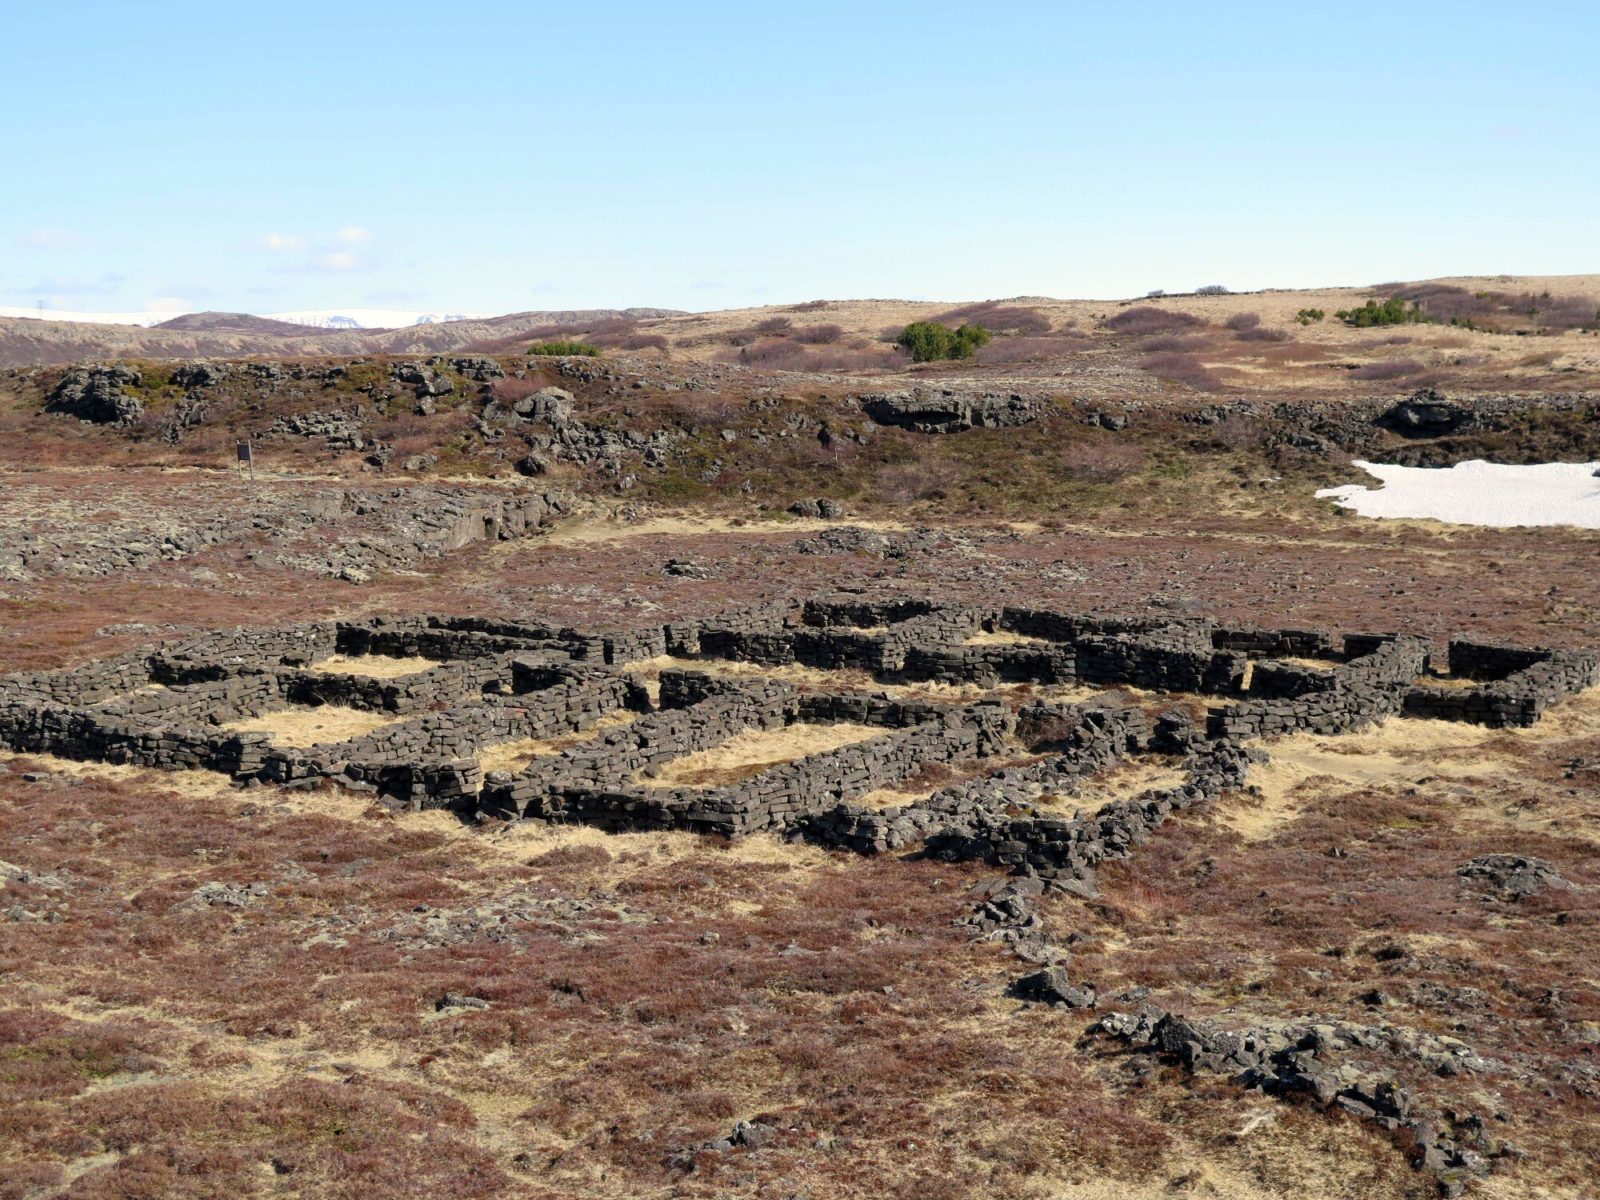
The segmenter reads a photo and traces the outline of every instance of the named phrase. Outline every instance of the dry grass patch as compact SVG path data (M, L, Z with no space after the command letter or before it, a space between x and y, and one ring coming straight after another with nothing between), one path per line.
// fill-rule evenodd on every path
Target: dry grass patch
M1448 675L1435 676L1425 675L1417 677L1413 681L1414 686L1451 690L1471 690L1484 686L1487 681Z
M769 666L733 660L685 658L664 655L623 665L619 669L638 676L650 692L653 700L659 700L659 680L662 670L677 669L694 671L717 677L771 679L815 690L838 691L875 691L893 695L913 691L912 687L879 683L868 671L857 669L824 670L796 664Z
M1270 762L1250 768L1248 791L1229 795L1214 808L1219 820L1249 842L1273 838L1280 828L1298 818L1317 796L1377 787L1425 787L1434 780L1508 774L1509 763L1486 751L1486 744L1503 732L1461 723L1394 718L1363 732L1329 737L1313 734L1294 734L1265 742Z
M570 518L557 524L535 544L508 543L511 554L544 544L576 544L614 541L644 537L654 538L732 533L743 536L786 535L851 527L887 532L905 531L909 526L896 521L852 520L847 522L825 519L789 518L774 520L723 517L706 514L683 513L675 516L628 521L619 516L609 518L588 516Z
M1043 804L1057 803L1062 806L1092 809L1117 801L1131 799L1151 790L1171 788L1183 785L1187 776L1177 759L1148 758L1129 761L1083 782L1076 797L1053 797L1047 794L1039 798Z
M229 779L222 773L200 770L168 771L145 767L74 760L43 753L22 753L0 750L0 764L18 764L12 769L26 769L116 783L137 783L191 797L211 797L236 794Z
M715 746L670 762L656 776L640 778L643 785L655 787L718 787L735 783L796 759L885 736L884 728L850 723L833 724L793 724L780 729L745 731Z
M1052 645L1047 639L1001 630L979 631L967 639L963 644L972 646L995 645Z
M296 748L340 742L366 735L404 719L389 713L360 710L338 705L326 705L315 708L291 708L226 723L221 727L230 732L265 732L271 735L275 745Z
M535 758L558 754L604 731L632 723L640 714L624 710L617 710L607 714L585 729L542 739L523 739L485 747L477 757L483 772L502 771L516 772L523 769Z
M335 654L311 664L309 671L327 674L349 674L378 679L400 678L421 673L439 666L439 662L419 657L397 657L378 654L353 656L341 654Z
M861 807L871 809L880 809L894 807L903 807L926 800L943 788L940 787L907 790L901 787L882 787L869 792L855 799L852 803Z
M639 677L654 701L659 700L659 676L663 669L684 669L724 678L758 678L790 683L807 690L830 692L873 692L897 699L952 703L964 703L985 698L1081 703L1103 698L1108 690L1073 684L1003 683L993 686L972 683L956 684L928 681L898 683L879 680L866 670L851 668L828 670L796 664L769 666L733 660L683 658L666 655L631 663L619 668ZM1150 695L1127 687L1116 689L1124 698Z

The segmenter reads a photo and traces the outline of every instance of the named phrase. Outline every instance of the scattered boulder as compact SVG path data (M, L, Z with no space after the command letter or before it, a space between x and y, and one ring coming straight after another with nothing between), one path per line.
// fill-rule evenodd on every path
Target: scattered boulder
M678 559L671 559L664 565L664 572L669 576L702 580L711 578L713 573L710 568L701 563L692 560Z
M1130 417L1124 412L1116 413L1096 410L1090 412L1085 419L1085 423L1108 431L1119 432L1127 429L1130 424Z
M127 392L124 388L141 386L143 378L139 370L119 365L75 368L64 375L47 396L46 411L68 414L92 423L125 427L137 421L144 413L144 400Z
M233 885L211 880L193 891L190 900L191 905L200 906L244 908L271 894L270 886L264 882L257 882L246 885Z
M918 432L942 434L953 433L976 427L1017 427L1037 420L1048 408L1045 402L1015 393L971 393L949 388L938 389L919 386L909 391L860 395L857 399L866 414L879 425L897 426Z
M453 393L455 384L439 372L423 364L411 362L395 364L391 369L391 376L396 382L413 387L418 398L443 396Z
M1074 985L1070 983L1065 967L1057 965L1024 976L1013 983L1009 991L1013 997L1021 1000L1074 1009L1093 1008L1096 1002L1096 992L1092 985Z
M489 1001L480 997L450 992L446 992L435 1001L435 1011L440 1013L452 1010L486 1010L492 1006Z
M1336 1063L1330 1056L1338 1051L1387 1045L1428 1064L1439 1046L1466 1049L1446 1039L1403 1039L1390 1026L1376 1029L1331 1022L1226 1030L1208 1021L1188 1019L1141 1002L1135 1010L1110 1012L1090 1030L1181 1063L1191 1071L1226 1075L1242 1086L1282 1097L1305 1097L1324 1107L1343 1111L1399 1135L1424 1151L1412 1159L1414 1168L1433 1174L1444 1195L1460 1195L1467 1182L1490 1173L1490 1159L1510 1153L1506 1145L1488 1137L1480 1117L1447 1113L1442 1122L1420 1112L1413 1094L1393 1080L1365 1073L1354 1063ZM1484 1069L1490 1065L1467 1052Z
M557 426L565 424L571 419L574 401L572 393L557 387L546 387L531 395L515 401L511 408L515 415L527 420L538 420Z
M266 431L268 435L285 434L308 437L323 437L330 449L360 451L368 448L368 443L362 432L359 415L336 410L327 412L312 412L277 418Z
M780 1132L775 1126L759 1121L741 1121L737 1122L730 1136L706 1143L704 1149L715 1152L723 1153L736 1149L757 1150L769 1143Z
M481 357L457 357L449 360L449 365L464 377L476 382L489 382L504 377L505 371L498 362L491 358ZM434 363L438 360L430 360L430 364Z
M193 362L185 362L176 367L171 376L171 382L177 386L193 389L207 388L216 386L225 381L232 372L227 363Z
M1446 401L1436 389L1426 388L1420 390L1404 401L1380 414L1377 423L1405 436L1416 437L1434 437L1454 432L1470 418L1470 411Z
M842 503L830 497L818 497L820 498L798 500L789 506L786 512L799 517L813 519L840 519L846 515L846 509Z
M1462 878L1486 883L1496 898L1516 902L1551 888L1569 889L1573 886L1554 866L1539 858L1510 854L1491 854L1475 858L1457 868L1456 874Z

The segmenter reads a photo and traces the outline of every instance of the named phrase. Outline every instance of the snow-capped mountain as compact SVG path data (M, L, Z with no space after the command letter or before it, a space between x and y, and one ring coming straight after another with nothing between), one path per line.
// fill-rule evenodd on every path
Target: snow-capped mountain
M478 319L487 314L478 314L359 308L333 310L316 310L262 314L270 319L327 329L354 329L397 328L461 320Z

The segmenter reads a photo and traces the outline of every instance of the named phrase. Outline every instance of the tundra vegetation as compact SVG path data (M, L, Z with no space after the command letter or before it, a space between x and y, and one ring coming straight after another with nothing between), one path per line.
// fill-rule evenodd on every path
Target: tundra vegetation
M0 755L0 1198L280 1196L1226 1196L1250 1199L1586 1196L1600 1154L1593 826L1600 715L1592 689L1550 703L1524 728L1396 714L1351 731L1265 733L1243 784L1170 801L1215 706L1245 723L1337 711L1354 658L1305 640L1244 652L1220 628L1418 634L1433 660L1388 689L1433 712L1507 713L1533 696L1448 659L1451 639L1573 651L1600 644L1600 584L1591 532L1369 521L1314 498L1316 489L1364 480L1348 462L1600 462L1600 280L1486 278L1300 292L1150 296L1128 301L815 301L730 313L548 314L405 331L260 331L202 317L168 330L85 331L0 322L0 658L8 675L116 662L237 626L258 634L302 622L385 623L396 639L442 613L473 614L459 647L535 619L550 630L510 682L396 642L375 658L348 647L292 673L293 699L253 715L172 707L181 688L267 687L268 669L172 658L195 679L26 708L57 735L129 724L128 760L243 737L286 777L251 780L13 749ZM784 695L804 717L619 779L638 812L693 812L679 788L761 796L820 755L859 796L823 840L811 825L739 838L543 821L529 781L572 780L655 737L681 671ZM1250 658L1217 695L1130 673L1112 685L1037 676L1068 661L1044 621L941 633L914 673L879 670L903 614L863 611L829 627L731 625L697 650L685 631L790 594L894 593L1124 622L1086 638L1072 670ZM625 676L574 732L534 730L434 773L534 808L532 819L394 803L403 781L346 752L426 736L449 749L486 714L527 722L524 685L589 634L673 626L672 645L599 640L577 675ZM978 798L1066 753L1101 753L1134 727L1082 712L1140 713L1166 740L1076 782L1059 778L995 812L1026 855L1057 831L1099 829L1094 887L1041 889L972 853L977 831L862 854L844 842L914 825L940 792ZM874 757L917 747L924 710L1016 719L1003 744L878 781ZM839 744L817 737L819 697L860 697L839 727L854 738L877 693L903 729ZM991 333L970 356L916 361L898 338L917 323ZM250 440L258 476L234 472L235 443ZM1369 306L1416 319L1347 324Z

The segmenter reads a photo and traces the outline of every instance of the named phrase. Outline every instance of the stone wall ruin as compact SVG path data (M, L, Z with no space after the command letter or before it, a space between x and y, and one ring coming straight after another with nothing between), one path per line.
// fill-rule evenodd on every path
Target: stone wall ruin
M1017 606L980 607L915 596L855 592L757 605L683 622L589 631L527 621L435 616L304 623L275 629L222 631L53 672L0 676L0 744L16 751L163 768L220 770L239 783L313 787L325 781L410 808L450 807L470 819L586 823L610 830L675 829L737 837L763 831L872 854L920 845L934 855L991 862L1065 886L1091 886L1097 863L1126 853L1171 814L1243 785L1260 740L1299 731L1333 735L1391 717L1529 726L1559 699L1600 682L1596 653L1452 641L1445 674L1435 674L1430 643L1412 636L1224 626L1204 619L1076 613ZM846 722L883 730L868 739L781 762L721 786L659 786L652 777L668 763L752 731ZM329 705L390 718L365 735L307 747L280 745L269 732L229 730L231 722ZM1167 763L1183 781L1082 812L1067 804L1086 781L1141 755ZM964 763L968 777L911 802L875 808L861 799L931 767ZM515 772L483 772L478 757L490 746L593 732ZM1007 683L1123 690L1082 704L966 697ZM886 686L966 685L962 698L898 698L860 686L859 672ZM784 680L782 667L858 673L831 691ZM1207 712L1151 711L1125 691L1183 695ZM1027 762L1002 759L1019 728L1050 731ZM658 699L634 664L666 654L691 661L660 671ZM362 657L416 659L415 672L363 674ZM758 667L745 676L717 676L718 660ZM337 653L348 661L336 671L315 665ZM626 713L632 721L596 730L605 717Z

